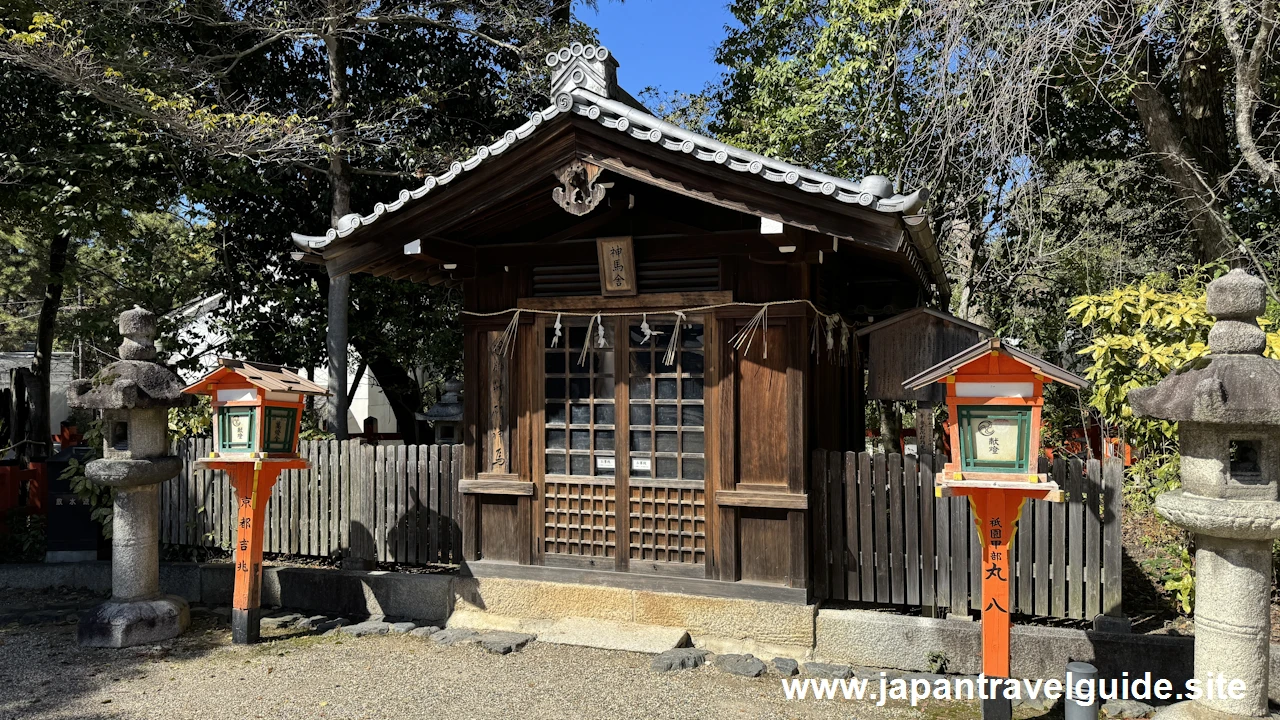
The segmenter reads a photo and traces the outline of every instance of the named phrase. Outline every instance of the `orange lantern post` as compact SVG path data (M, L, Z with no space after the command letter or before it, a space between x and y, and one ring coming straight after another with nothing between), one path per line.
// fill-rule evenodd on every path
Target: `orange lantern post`
M198 459L195 464L201 470L225 470L235 491L237 511L237 533L234 551L235 574L232 622L233 642L239 644L255 643L259 639L263 533L266 505L281 471L308 469L309 462L298 457L297 448L304 398L308 395L328 395L325 390L285 367L254 362L219 359L219 367L183 391L211 396L214 434L214 449L209 458Z
M1041 416L1044 384L1055 381L1076 389L1087 387L1086 380L991 337L902 383L914 391L935 382L947 383L946 401L948 412L946 431L955 454L935 479L938 497L968 496L982 548L982 592L983 672L986 677L1006 678L1010 677L1010 654L1012 550L1021 512L1028 499L1058 502L1063 498L1058 485L1036 469L1041 450ZM983 716L989 720L1011 717L1011 702L998 698L984 701Z

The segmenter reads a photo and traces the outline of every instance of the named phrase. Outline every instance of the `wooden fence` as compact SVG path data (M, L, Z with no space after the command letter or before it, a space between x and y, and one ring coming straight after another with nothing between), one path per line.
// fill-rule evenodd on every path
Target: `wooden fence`
M825 556L814 557L816 597L869 603L946 608L958 613L981 608L980 550L967 498L935 498L934 479L944 460L928 457L816 451L813 456L811 501L815 547L829 549ZM1013 540L1012 610L1029 615L1089 619L1096 615L1121 613L1121 488L1124 468L1119 460L1087 461L1057 459L1049 468L1042 459L1041 472L1049 472L1066 494L1066 502L1028 501Z
M348 555L379 561L412 565L461 562L461 532L454 516L460 505L457 480L461 473L462 446L438 445L381 445L376 448L353 441L301 441L300 455L311 462L310 470L282 472L267 505L264 552L317 557ZM183 473L177 478L161 486L161 540L168 544L231 548L235 535L234 497L224 472L195 470L193 460L210 455L212 439L198 438L177 442L173 452L183 460Z

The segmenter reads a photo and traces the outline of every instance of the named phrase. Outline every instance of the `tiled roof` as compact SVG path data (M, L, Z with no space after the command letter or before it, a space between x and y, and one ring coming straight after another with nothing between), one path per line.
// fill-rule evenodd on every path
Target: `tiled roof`
M894 192L890 179L872 175L860 181L840 178L740 149L663 121L649 113L609 97L626 95L616 87L612 74L616 64L606 48L574 44L546 58L554 73L552 106L531 114L530 119L489 145L479 147L469 159L453 162L446 173L429 177L417 188L401 190L395 200L377 203L370 214L349 213L323 236L292 235L295 243L304 250L318 251L387 215L470 172L491 157L499 155L529 138L546 122L566 112L589 118L605 127L650 142L672 152L678 152L746 174L757 175L769 181L793 186L797 191L829 197L834 202L866 207L880 212L912 214L920 210L930 194L923 188L906 195Z

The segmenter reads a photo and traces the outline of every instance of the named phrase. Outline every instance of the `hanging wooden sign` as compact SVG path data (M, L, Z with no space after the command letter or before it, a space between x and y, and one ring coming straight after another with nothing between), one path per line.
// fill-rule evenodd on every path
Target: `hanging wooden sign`
M598 238L597 243L601 281L602 294L606 296L632 296L637 294L636 273L632 241L630 236Z

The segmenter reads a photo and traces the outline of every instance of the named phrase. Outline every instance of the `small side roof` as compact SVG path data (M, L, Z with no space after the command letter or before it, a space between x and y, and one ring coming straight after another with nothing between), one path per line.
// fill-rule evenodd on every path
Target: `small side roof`
M918 307L898 314L879 322L866 326L855 331L854 335L861 337L878 331L902 321L923 314L930 315L951 324L971 330L981 336L992 336L993 332L987 328L964 320L946 312L932 308Z
M1031 368L1033 372L1040 374L1075 389L1083 389L1089 387L1088 381L1066 370L1011 346L1003 344L999 338L993 337L984 340L956 355L903 382L905 388L916 390L943 379L957 372L959 368L990 353L997 350L1006 354Z
M196 382L185 388L183 392L194 394L208 394L207 385L233 374L261 389L270 391L291 392L307 395L329 395L326 389L298 375L295 370L283 366L228 358L218 358L219 367Z

